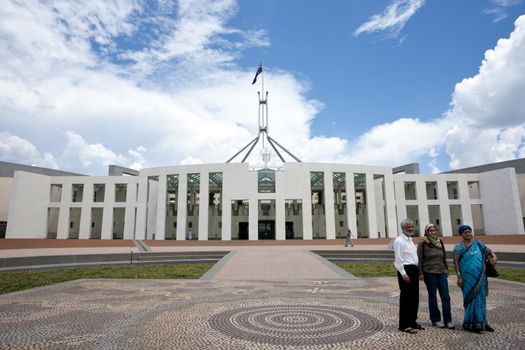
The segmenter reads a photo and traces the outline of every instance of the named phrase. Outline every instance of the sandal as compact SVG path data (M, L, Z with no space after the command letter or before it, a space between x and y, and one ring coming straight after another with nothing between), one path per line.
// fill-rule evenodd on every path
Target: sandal
M400 331L411 334L416 334L417 332L417 330L413 328L409 327L408 327L404 329L400 329Z

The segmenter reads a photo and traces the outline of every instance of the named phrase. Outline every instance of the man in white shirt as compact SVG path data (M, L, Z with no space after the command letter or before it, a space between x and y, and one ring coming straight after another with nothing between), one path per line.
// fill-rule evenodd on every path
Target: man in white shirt
M413 221L409 219L405 219L401 223L402 234L394 240L393 246L395 254L395 260L394 264L397 271L398 282L400 290L399 315L399 330L404 332L413 334L420 330L424 329L421 325L417 323L417 318L419 299L419 275L417 249L411 238L414 231L414 225Z

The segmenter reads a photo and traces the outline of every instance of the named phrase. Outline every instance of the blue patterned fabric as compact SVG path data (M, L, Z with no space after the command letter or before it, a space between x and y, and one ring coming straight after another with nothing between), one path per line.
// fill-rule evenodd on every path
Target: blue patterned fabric
M475 329L482 330L486 327L486 299L488 291L488 286L487 279L484 268L483 254L486 248L482 242L473 240L471 245L467 248L463 241L455 245L454 252L454 256L459 258L459 268L462 276L463 284L462 291L465 310L463 328L471 330Z

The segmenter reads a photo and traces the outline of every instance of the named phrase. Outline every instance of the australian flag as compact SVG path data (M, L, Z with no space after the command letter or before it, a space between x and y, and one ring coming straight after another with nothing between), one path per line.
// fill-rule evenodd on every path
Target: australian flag
M252 85L256 83L258 75L262 73L263 69L262 63L261 63L258 68L256 72L255 76L253 80Z

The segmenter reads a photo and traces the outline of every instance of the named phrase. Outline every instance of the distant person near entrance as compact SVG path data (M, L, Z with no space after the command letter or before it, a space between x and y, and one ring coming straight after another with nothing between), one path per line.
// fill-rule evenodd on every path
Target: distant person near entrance
M352 248L354 245L352 241L352 235L351 230L349 227L347 230L347 235L345 245L346 248L350 243L350 245Z
M193 238L192 230L190 227L187 234L187 240L192 240Z

